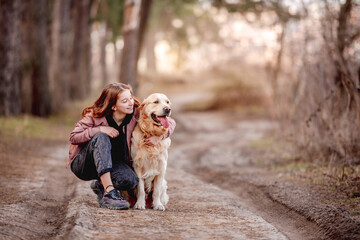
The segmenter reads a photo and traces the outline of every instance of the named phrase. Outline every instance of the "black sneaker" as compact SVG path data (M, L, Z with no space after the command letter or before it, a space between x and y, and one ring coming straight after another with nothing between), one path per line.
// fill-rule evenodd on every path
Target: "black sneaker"
M90 186L93 191L98 197L98 201L99 201L103 198L104 192L104 188L102 184L97 180L95 181L93 181Z
M130 204L124 199L119 191L115 189L114 189L109 192L110 193L105 193L103 197L99 202L100 207L106 207L106 208L118 210L127 209L129 208Z

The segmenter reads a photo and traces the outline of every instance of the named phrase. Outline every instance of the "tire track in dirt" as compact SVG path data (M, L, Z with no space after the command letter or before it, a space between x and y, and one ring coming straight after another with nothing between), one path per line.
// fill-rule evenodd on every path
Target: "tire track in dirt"
M78 182L75 196L69 203L68 213L76 212L76 219L73 226L65 235L58 235L59 240L65 236L70 239L117 239L121 238L132 239L253 239L288 239L270 224L254 214L237 201L237 197L230 193L226 193L217 187L202 181L181 170L169 168L167 175L170 199L166 211L155 211L151 209L137 210L116 211L100 208L96 205L96 198L89 188L89 182Z
M253 140L261 138L264 132L274 127L271 122L262 120L247 121L247 120L236 121L236 116L225 113L208 112L206 113L192 113L183 113L176 118L182 131L177 133L174 137L174 144L181 150L170 153L175 155L176 162L171 162L169 166L180 168L208 183L214 184L226 192L237 195L237 201L245 207L249 208L254 214L262 217L277 228L284 234L291 239L320 239L324 238L319 228L315 223L307 221L307 219L286 206L272 199L270 195L266 192L265 184L276 183L276 178L267 172L252 166L251 158L244 149L247 144Z
M52 238L57 235L63 223L71 220L65 219L68 201L73 197L74 193L73 185L74 181L67 172L64 166L64 154L67 154L66 147L45 147L46 151L37 151L33 149L43 149L47 143L31 141L24 144L20 145L26 149L17 152L11 147L1 152L1 174L0 178L1 186L0 225L0 239L47 239Z

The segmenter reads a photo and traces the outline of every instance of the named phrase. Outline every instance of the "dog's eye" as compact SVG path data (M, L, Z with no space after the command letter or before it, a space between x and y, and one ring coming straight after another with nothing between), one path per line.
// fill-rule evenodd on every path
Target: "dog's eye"
M153 102L156 104L158 104L160 102L157 100Z
M168 102L167 100L167 104L170 104L169 100Z

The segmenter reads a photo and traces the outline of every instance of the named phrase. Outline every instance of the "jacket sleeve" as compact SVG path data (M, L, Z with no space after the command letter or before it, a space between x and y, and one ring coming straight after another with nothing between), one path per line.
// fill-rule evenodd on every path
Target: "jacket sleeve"
M168 131L164 136L164 138L167 138L171 136L175 129L176 125L176 124L175 120L169 117L169 127Z
M93 118L89 115L85 115L76 125L75 128L70 134L70 139L71 144L75 145L79 145L87 142L91 140L91 139L96 133L100 132L100 126L95 126Z

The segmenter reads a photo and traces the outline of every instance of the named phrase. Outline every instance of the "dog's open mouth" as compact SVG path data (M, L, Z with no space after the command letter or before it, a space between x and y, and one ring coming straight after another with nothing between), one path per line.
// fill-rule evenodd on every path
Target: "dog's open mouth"
M168 128L169 126L169 122L167 116L163 115L165 116L158 116L153 113L152 112L151 116L153 120L156 124L157 125L161 125L165 128Z

